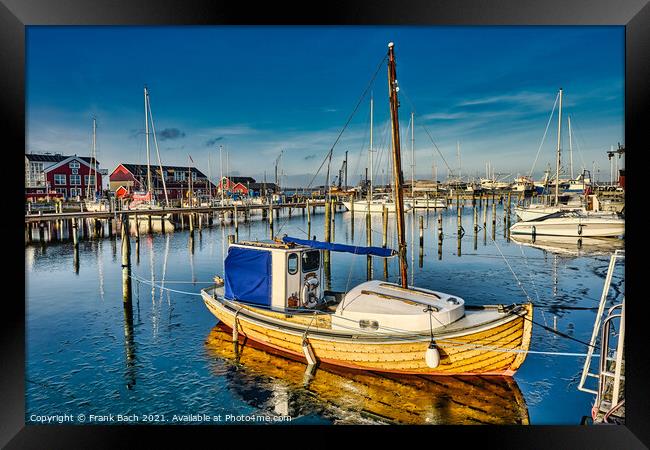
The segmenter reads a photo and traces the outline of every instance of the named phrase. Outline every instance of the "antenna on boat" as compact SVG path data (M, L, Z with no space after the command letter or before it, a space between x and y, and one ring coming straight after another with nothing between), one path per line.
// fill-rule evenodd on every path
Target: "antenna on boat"
M397 226L400 269L401 283L403 288L408 288L405 234L405 227L402 184L403 185L401 166L400 141L399 128L398 109L399 105L397 95L399 89L396 77L396 65L394 53L394 45L392 41L388 45L388 82L390 101L390 109L393 151L394 190Z

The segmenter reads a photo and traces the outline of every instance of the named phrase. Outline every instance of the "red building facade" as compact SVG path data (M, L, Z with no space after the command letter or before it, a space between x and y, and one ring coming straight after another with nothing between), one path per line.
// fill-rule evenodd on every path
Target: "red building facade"
M99 163L95 166L95 162L92 158L86 157L80 157L76 156L71 156L44 170L45 179L49 190L63 195L65 199L79 197L83 199L88 198L93 198L95 194L95 186L99 195L102 191L102 176L99 172Z

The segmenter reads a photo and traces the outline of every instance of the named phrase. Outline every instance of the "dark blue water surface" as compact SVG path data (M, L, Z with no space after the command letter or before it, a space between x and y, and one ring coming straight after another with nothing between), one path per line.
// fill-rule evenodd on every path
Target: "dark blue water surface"
M228 234L234 234L233 224L216 225L195 233L192 243L188 230L141 236L138 249L131 240L134 275L148 282L134 280L132 314L122 306L120 239L102 238L80 242L77 274L72 242L33 243L26 247L26 422L40 422L49 416L68 414L70 423L100 423L101 416L114 415L102 423L118 423L118 415L129 416L126 423L206 423L205 415L214 423L281 423L304 424L357 423L497 423L578 424L582 416L589 415L594 396L576 389L584 357L530 353L512 380L432 380L319 370L310 377L304 374L305 365L245 347L237 361L228 334L215 327L217 321L196 294L221 272ZM436 213L418 212L413 229L413 215L407 214L409 276L416 285L461 296L469 305L524 302L527 294L537 307L534 320L588 343L596 314L594 310L568 310L561 307L597 307L613 246L562 244L554 250L517 244L504 238L503 212L499 206L494 244L489 210L487 232L481 229L474 240L472 207L465 207L462 216L464 232L458 256L455 207L443 212L444 240L440 259L438 251ZM344 290L366 280L366 256L332 253L332 289ZM586 346L534 326L531 351L586 354ZM357 213L353 240L349 211L335 215L335 241L365 246L365 217ZM276 233L306 238L307 218L295 210L289 219L285 210L275 223ZM239 223L239 239L268 239L268 225L253 214L253 220ZM622 300L623 272L616 272L608 306ZM323 239L323 209L312 215L311 234ZM424 255L419 268L418 219L424 215ZM373 245L381 245L381 215L373 215ZM396 282L398 261L389 259L389 279ZM383 262L374 257L374 278L382 278ZM395 242L393 216L389 221L389 246ZM495 411L489 408L500 401L506 402Z

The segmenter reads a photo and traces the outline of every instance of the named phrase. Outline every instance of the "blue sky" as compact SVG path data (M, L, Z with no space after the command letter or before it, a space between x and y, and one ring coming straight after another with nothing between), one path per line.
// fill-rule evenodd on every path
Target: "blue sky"
M431 178L435 163L439 180L445 179L449 168L458 171L457 146L460 142L462 175L484 176L487 161L501 174L527 174L532 167L560 86L563 90L562 148L567 170L569 141L566 117L571 116L574 170L600 168L600 180L609 179L609 163L605 152L613 145L624 144L624 27L340 27L249 27L239 26L183 27L28 27L27 31L26 98L26 151L87 155L91 147L92 115L97 117L98 160L111 172L120 162L145 163L143 87L148 86L163 164L187 164L189 153L198 168L216 177L219 172L219 145L228 153L229 171L233 174L273 180L273 164L282 149L283 185L308 184L337 137L386 52L388 41L395 41L405 175L410 179L410 113L415 111L415 177ZM331 172L339 171L345 151L349 151L349 183L356 183L367 164L369 100L366 96L334 150ZM389 140L386 68L383 64L373 84L375 168L378 180L388 171L387 154ZM554 116L533 171L537 178L555 160L558 116ZM323 184L324 176L319 176L313 184Z

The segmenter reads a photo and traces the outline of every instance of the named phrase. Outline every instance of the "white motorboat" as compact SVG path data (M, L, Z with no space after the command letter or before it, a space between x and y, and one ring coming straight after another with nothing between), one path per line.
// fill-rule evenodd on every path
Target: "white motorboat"
M354 209L355 212L366 213L366 212L377 213L382 213L385 207L388 213L395 213L396 211L395 203L386 198L380 197L374 197L371 201L365 200L355 200L353 206L351 201L343 201L342 203L348 211ZM410 203L404 202L404 210L408 211L413 208Z
M573 210L559 211L536 219L518 222L511 226L510 230L511 234L558 236L591 237L614 237L624 235L625 229L625 221L615 216L606 216L598 213L594 214L575 209Z
M418 209L439 208L446 208L447 206L445 199L435 198L405 198L405 203L410 205L414 208Z

